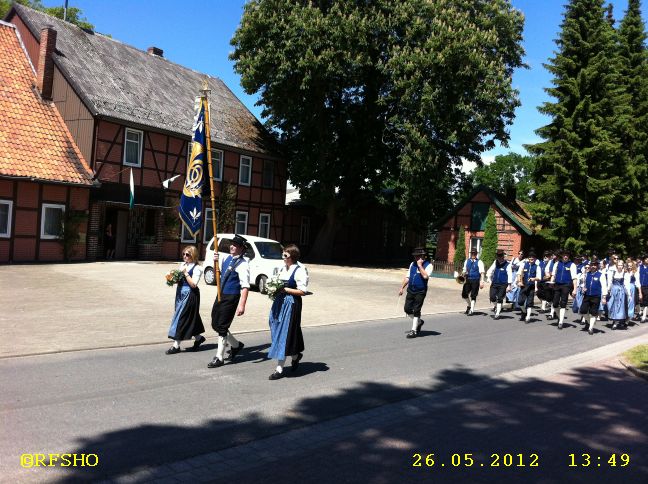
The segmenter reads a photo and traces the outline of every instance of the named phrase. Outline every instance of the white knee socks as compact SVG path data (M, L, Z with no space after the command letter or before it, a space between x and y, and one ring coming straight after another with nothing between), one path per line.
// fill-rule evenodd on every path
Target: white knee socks
M275 371L278 373L282 373L283 372L283 368L285 363L285 359L278 360L278 364Z
M227 343L233 348L238 348L240 343L239 342L228 330L227 337Z
M589 331L592 331L594 327L597 318L595 317L597 316L591 316L590 314L589 323Z
M226 337L223 337L219 335L218 340L218 344L217 353L216 355L219 360L223 361L224 359L224 353L226 345Z
M495 316L499 316L502 308L502 303L499 303L499 301L496 305L496 309Z
M644 321L648 318L648 307L644 307L642 311L642 315L641 320Z
M417 329L419 322L420 317L413 317L412 320L412 331L417 331Z
M474 312L475 300L470 300L470 311L472 314L473 310Z
M174 340L173 345L174 348L180 348L180 340Z
M560 308L559 313L559 325L562 325L565 317L566 308Z
M529 321L531 317L532 312L532 308L530 307L529 306L526 310L526 321Z

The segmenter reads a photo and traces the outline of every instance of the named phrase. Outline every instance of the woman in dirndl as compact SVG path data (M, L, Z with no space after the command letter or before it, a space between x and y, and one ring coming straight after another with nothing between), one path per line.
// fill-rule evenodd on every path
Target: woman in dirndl
M183 261L178 268L185 276L177 285L175 301L175 310L168 333L168 337L173 340L173 344L165 353L169 355L176 354L181 351L180 345L181 341L194 338L194 345L186 350L195 352L206 339L202 334L205 330L199 311L200 307L200 293L198 284L203 271L198 262L198 253L195 246L187 246L182 251Z
M283 250L282 257L285 264L279 272L278 276L280 280L284 281L284 287L274 301L270 312L269 323L272 343L267 357L278 360L275 371L269 376L269 380L278 380L284 376L284 366L287 355L291 357L291 372L297 371L299 363L303 356L304 342L301 327L302 297L306 295L308 290L308 272L305 266L301 265L298 261L301 253L296 245L289 245Z
M627 311L628 285L629 287L630 274L626 272L623 260L618 259L614 271L608 271L608 281L610 294L607 305L608 311L608 319L613 321L612 329L615 330L621 325L626 326Z
M589 265L583 265L579 263L577 266L578 273L577 276L577 287L573 301L572 306L572 310L574 314L580 314L580 308L583 302L584 296L582 290L582 284L589 270ZM585 324L586 320L584 314L581 318L581 324ZM582 261L582 257L577 257L575 261L579 259Z
M637 263L633 260L627 261L627 271L629 275L627 291L628 291L627 312L627 319L626 323L630 324L635 317L637 303L640 289L638 268Z

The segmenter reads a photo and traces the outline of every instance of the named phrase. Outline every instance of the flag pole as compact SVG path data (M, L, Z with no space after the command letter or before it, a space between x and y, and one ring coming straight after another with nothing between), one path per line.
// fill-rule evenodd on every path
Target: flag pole
M208 95L210 91L207 77L203 81L203 86L201 99L205 104L205 125L206 145L208 168L210 187L210 193L212 213L212 224L214 240L213 249L214 247L214 253L218 254L218 249L219 243L217 233L217 213L215 207L213 172L212 158L211 153L210 119L209 110L209 102ZM219 303L221 300L221 280L220 267L219 263L216 263L214 269L217 288L217 299Z

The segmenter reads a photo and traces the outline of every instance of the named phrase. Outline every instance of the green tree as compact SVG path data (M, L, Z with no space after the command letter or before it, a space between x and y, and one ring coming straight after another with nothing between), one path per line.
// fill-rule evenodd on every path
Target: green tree
M498 237L495 212L491 207L485 221L484 236L481 255L481 259L486 269L492 264L496 257L496 253L498 245Z
M622 65L622 79L630 101L631 114L623 132L623 146L629 155L628 176L634 209L630 209L631 221L627 227L628 249L635 253L645 250L648 240L648 193L645 189L645 182L648 178L648 51L646 47L646 36L645 24L641 15L641 0L629 0L628 7L619 27L620 54Z
M622 150L621 137L623 126L628 120L628 102L620 79L615 30L607 20L602 0L571 0L567 6L557 42L558 50L546 67L553 75L552 87L545 89L556 101L543 104L539 109L551 118L550 123L536 131L545 141L526 148L537 156L534 180L537 185L536 197L531 207L535 220L542 226L541 235L555 244L578 250L585 247L601 250L613 245L623 250L623 243L617 239L627 225L630 199L626 177L627 157Z
M529 201L533 185L532 177L534 166L534 162L533 157L511 152L505 155L497 155L494 161L488 165L478 166L472 173L472 178L474 186L485 185L502 194L511 194L516 198L523 201Z
M393 188L396 202L411 226L424 232L429 222L441 216L451 205L450 187L454 182L454 170L464 159L475 160L497 140L505 143L518 99L510 81L513 69L521 65L523 15L511 7L509 0L478 1L470 0L401 0L330 0L308 1L280 0L253 0L247 3L239 26L232 40L234 66L247 93L259 93L267 126L280 137L288 160L290 181L326 214L326 221L310 254L323 260L329 256L340 215L354 207L357 199Z
M457 238L456 247L453 260L454 264L456 270L460 272L466 259L466 253L465 246L466 248L465 235L465 228L461 224Z
M63 19L64 9L62 6L58 7L45 7L40 0L0 0L0 18L4 18L8 13L11 8L11 3L18 3L60 19ZM88 22L86 18L82 15L82 10L76 7L68 7L67 11L66 20L71 23L87 29L94 30L94 25Z

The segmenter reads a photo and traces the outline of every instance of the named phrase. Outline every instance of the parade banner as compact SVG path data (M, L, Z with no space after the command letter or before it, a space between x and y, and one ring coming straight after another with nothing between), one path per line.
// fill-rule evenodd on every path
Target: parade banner
M203 178L206 150L205 112L207 103L205 98L201 97L197 115L194 122L192 140L192 148L189 162L187 166L187 172L179 207L179 214L182 222L193 238L202 227L202 196Z

